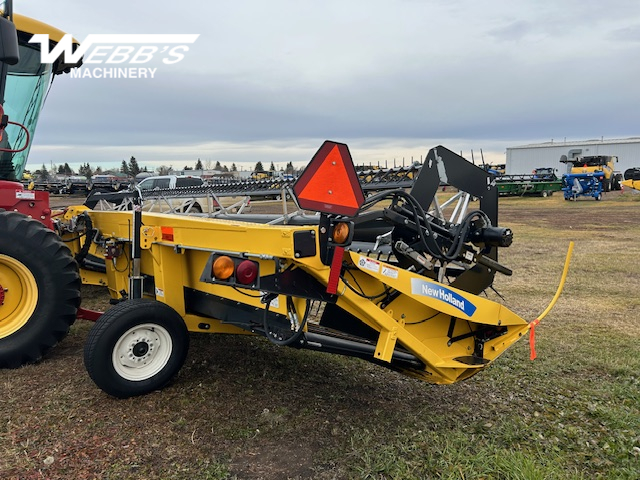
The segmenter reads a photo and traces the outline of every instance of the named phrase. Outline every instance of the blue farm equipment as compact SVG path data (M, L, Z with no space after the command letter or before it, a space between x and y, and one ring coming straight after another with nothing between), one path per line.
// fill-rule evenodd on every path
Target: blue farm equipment
M604 175L604 173L600 171L587 173L573 173L565 174L562 176L564 199L567 200L576 200L578 196L590 196L594 198L598 201L602 199L602 182Z

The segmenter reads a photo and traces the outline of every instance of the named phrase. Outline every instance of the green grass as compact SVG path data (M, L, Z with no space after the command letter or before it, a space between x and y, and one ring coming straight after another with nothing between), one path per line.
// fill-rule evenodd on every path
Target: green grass
M279 479L630 479L640 478L640 307L638 264L640 256L640 195L568 203L558 197L501 199L501 223L515 229L515 244L501 252L500 261L515 271L512 277L497 276L495 286L511 310L531 320L544 309L555 293L569 240L577 242L564 292L556 306L536 330L538 359L530 362L528 340L522 339L487 369L463 383L447 386L430 385L357 359L277 347L260 338L193 335L189 356L177 379L161 392L126 400L114 400L98 390L85 373L82 363L83 342L91 325L78 321L69 337L38 365L0 372L3 420L0 426L0 478Z

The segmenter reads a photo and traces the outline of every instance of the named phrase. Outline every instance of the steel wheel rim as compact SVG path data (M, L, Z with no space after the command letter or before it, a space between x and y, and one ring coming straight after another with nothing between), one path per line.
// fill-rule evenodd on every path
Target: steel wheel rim
M35 311L38 300L38 287L35 277L24 264L10 256L0 254L0 284L3 300L0 306L0 338L5 338L20 330L29 320Z
M156 324L147 323L130 328L119 338L114 347L112 355L112 363L117 374L126 380L135 381L147 380L160 372L168 364L173 348L173 344L171 336L165 328Z

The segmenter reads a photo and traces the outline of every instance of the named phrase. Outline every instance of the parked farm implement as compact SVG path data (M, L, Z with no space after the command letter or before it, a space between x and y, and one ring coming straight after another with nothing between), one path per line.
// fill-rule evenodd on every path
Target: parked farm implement
M602 200L603 184L603 178L604 174L601 172L595 172L591 173L578 173L564 174L562 178L564 199L567 200L575 200L579 197L584 196L591 197L598 201Z
M224 218L171 215L139 211L95 211L82 206L70 208L58 228L75 252L90 247L107 258L106 275L114 305L100 318L90 332L85 351L85 365L94 382L107 393L122 398L162 388L182 366L188 347L188 332L262 335L274 344L360 357L433 383L454 383L481 371L530 329L529 323L502 305L478 295L491 286L496 273L510 275L512 271L498 262L498 249L512 244L511 229L498 227L497 191L488 174L442 146L432 149L410 194L402 188L364 197L346 144L325 141L293 188L297 203L308 213L290 217L227 214ZM435 195L442 180L461 190L441 206ZM481 208L469 210L470 199L479 198Z
M503 175L495 179L498 192L500 196L536 196L547 197L553 195L553 193L562 190L562 181L554 177L553 178L535 175L536 174L526 174L524 175Z
M224 212L218 215L178 215L147 211L133 201L127 209L102 211L82 205L68 208L63 217L51 221L47 193L25 191L20 183L0 182L9 207L39 217L43 224L17 212L0 212L0 367L14 367L37 360L67 333L79 309L79 281L97 275L109 290L114 306L101 315L89 333L83 358L89 375L102 390L118 398L139 395L164 387L180 369L188 352L189 332L258 335L277 345L359 357L432 383L449 384L469 378L487 366L536 325L542 316L530 323L501 304L480 295L492 287L495 274L511 275L511 269L499 263L498 250L509 246L514 238L510 229L498 226L498 192L491 175L440 145L430 150L417 178L409 177L412 186L365 194L346 144L325 141L301 175L289 189L299 212L278 216ZM10 7L0 23L3 42L2 84L7 78L6 64L20 65ZM32 33L50 32L54 39L63 35L44 25L25 22L23 48ZM7 145L12 174L21 173L25 161L13 156L18 150ZM458 191L442 203L436 194L441 184L453 185ZM63 61L51 71L71 69ZM59 236L43 225L53 225Z

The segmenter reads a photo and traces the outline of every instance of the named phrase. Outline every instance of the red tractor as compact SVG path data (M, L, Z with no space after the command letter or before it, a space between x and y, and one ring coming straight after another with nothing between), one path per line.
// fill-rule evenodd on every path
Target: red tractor
M80 291L81 283L76 262L69 249L53 230L48 192L24 189L21 181L39 115L50 84L53 78L81 64L66 64L64 56L53 64L42 63L40 59L40 45L28 42L34 34L48 34L53 46L65 35L60 30L30 18L13 14L11 0L6 0L0 15L0 171L0 368L13 368L37 361L67 334L76 317L80 303Z

